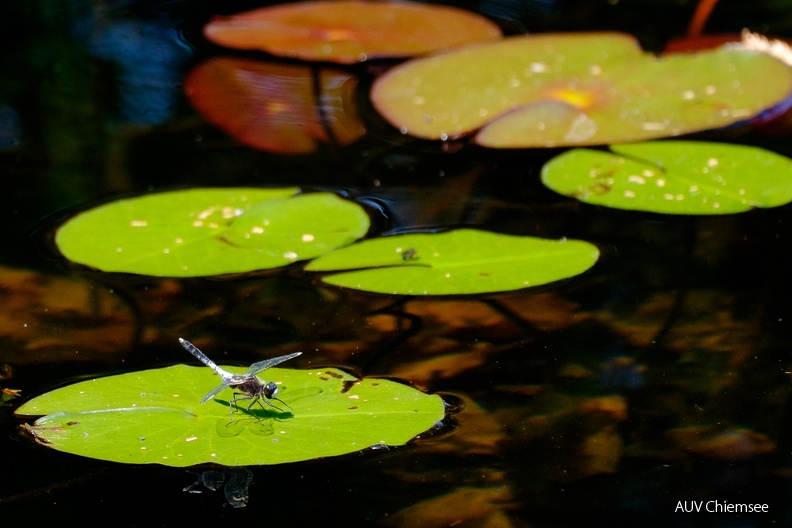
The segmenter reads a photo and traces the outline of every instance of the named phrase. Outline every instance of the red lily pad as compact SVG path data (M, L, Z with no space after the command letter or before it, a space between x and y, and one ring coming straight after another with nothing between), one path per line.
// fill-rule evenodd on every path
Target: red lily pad
M306 66L277 64L242 59L221 57L208 60L194 68L187 76L184 82L185 91L192 104L210 121L246 145L271 152L293 154L313 152L318 143L334 142L342 146L353 143L366 132L358 116L353 96L357 81L351 74L324 68L317 73ZM318 101L314 90L313 75L319 75L320 94Z
M594 145L668 137L727 126L753 119L762 112L787 106L792 89L792 68L769 54L736 45L699 53L658 57L643 52L631 36L615 33L551 34L512 37L493 43L473 45L435 56L410 61L389 71L375 82L370 95L375 106L384 117L404 133L427 139L453 139L479 131L474 140L485 147L514 148Z
M354 63L373 58L409 57L475 42L496 40L502 37L499 27L484 17L457 8L404 2L343 1L309 1L263 8L227 17L218 17L205 26L204 33L209 40L228 48L260 50L275 55L312 61L327 61L341 63Z

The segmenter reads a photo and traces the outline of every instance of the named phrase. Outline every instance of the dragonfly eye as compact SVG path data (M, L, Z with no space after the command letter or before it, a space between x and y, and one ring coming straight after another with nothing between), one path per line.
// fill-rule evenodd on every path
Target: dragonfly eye
M268 382L264 387L263 393L266 397L271 399L277 395L279 391L279 387L273 382Z

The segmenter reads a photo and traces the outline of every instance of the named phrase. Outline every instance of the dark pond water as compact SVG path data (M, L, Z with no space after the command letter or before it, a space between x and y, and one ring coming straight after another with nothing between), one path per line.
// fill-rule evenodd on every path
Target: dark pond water
M6 240L0 253L0 387L22 390L20 398L0 406L0 517L5 524L69 522L139 526L259 524L288 527L312 524L394 526L568 526L622 523L637 526L780 526L792 524L792 359L790 333L792 210L789 206L725 217L674 218L618 212L572 203L538 184L538 168L556 152L494 152L464 144L411 141L379 120L366 101L366 88L386 64L343 69L358 80L356 96L367 134L349 145L331 133L308 154L275 153L247 147L211 124L191 107L181 91L184 75L207 58L228 54L203 40L199 28L213 14L235 12L262 4L245 1L25 0L0 6L0 169L4 188L0 227ZM296 185L337 191L364 203L375 219L374 232L466 225L513 234L587 239L604 253L596 267L581 277L533 290L480 297L446 298L389 298L327 288L304 277L298 267L250 277L176 280L103 275L67 266L52 249L52 227L70 212L119 197L179 187ZM454 433L389 451L271 467L253 467L248 508L231 509L220 492L184 493L200 472L156 466L127 466L67 455L36 444L20 433L13 409L23 400L73 380L185 362L177 336L207 343L207 350L225 351L224 361L248 364L262 357L303 350L293 367L336 365L367 376L395 377L464 401ZM695 2L489 0L459 4L493 18L509 32L559 30L623 30L637 35L649 50L684 32ZM709 30L735 33L743 27L779 36L792 37L792 8L783 1L723 2L716 8ZM767 504L768 513L683 513L679 501L690 507L710 501ZM792 155L792 135L750 133L721 138ZM247 52L245 60L270 60Z

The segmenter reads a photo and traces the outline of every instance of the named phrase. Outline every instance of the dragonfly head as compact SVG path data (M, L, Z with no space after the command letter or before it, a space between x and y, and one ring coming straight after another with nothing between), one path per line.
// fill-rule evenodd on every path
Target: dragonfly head
M279 393L279 388L274 382L270 381L264 385L263 390L263 394L266 398L271 399L275 397Z

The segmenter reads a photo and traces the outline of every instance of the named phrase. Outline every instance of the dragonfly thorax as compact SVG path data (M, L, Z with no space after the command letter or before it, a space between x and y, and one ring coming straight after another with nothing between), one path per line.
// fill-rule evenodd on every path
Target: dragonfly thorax
M275 397L279 392L279 387L272 381L262 384L260 380L254 376L254 377L243 380L239 383L233 383L229 385L234 388L234 389L251 396L259 396L271 399Z
M261 383L255 376L243 380L237 384L230 384L234 389L251 396L262 395L266 395L266 386Z

